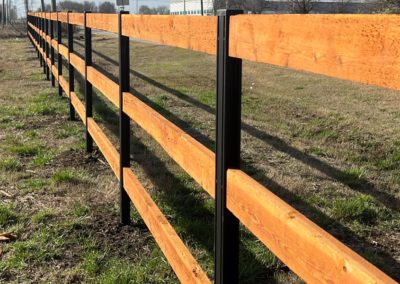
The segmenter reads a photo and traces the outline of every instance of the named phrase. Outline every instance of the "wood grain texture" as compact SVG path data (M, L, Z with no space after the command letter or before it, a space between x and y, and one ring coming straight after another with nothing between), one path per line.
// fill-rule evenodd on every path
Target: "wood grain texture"
M74 108L78 114L84 124L86 124L85 107L78 97L75 92L71 91L70 94L70 96L71 102Z
M120 175L119 170L119 154L111 142L104 133L94 120L93 118L87 118L88 130L91 136L96 144L111 167L118 180Z
M51 70L56 80L58 80L58 71L56 66L54 65L52 65Z
M195 283L211 283L211 282L185 245L179 237L171 225L154 202L150 196L133 173L129 168L124 168L123 173L124 187L136 208L142 217L157 243L175 272L181 283L186 283L190 284Z
M129 93L123 93L123 106L124 112L148 133L154 138L175 162L191 176L214 198L215 188L215 157L214 153L161 115L136 97Z
M67 23L68 21L68 13L66 12L58 12L58 21L62 22L63 23Z
M58 49L58 44L57 40L53 39L51 41L51 45L54 49L56 52Z
M83 27L84 25L84 14L82 13L69 13L69 19L68 19L70 24L81 26Z
M77 55L74 53L69 53L70 58L70 62L77 71L83 76L85 76L85 61Z
M400 89L400 24L400 15L246 15L239 15L231 17L231 26L229 55L235 57L321 74L343 79L390 88Z
M308 283L396 283L386 275L308 219L277 196L240 170L228 170L227 179L227 208L252 232L278 257L293 271Z
M69 85L68 83L63 76L60 76L58 80L59 80L59 83L65 93L68 98L70 93L69 90Z
M50 15L50 19L54 21L57 21L57 12L51 12Z
M122 15L122 35L167 45L194 50L211 54L216 54L216 44L217 22L217 18L213 16L206 16L202 17L194 16L172 16L126 15Z
M118 33L118 14L100 14L102 13L90 14L90 13L86 15L86 21L87 27L89 27L93 29L96 29L111 32Z
M64 58L68 60L68 48L63 44L59 44L58 46L59 52Z
M87 77L88 81L106 97L117 107L119 107L119 85L97 70L93 67L88 65L87 70Z

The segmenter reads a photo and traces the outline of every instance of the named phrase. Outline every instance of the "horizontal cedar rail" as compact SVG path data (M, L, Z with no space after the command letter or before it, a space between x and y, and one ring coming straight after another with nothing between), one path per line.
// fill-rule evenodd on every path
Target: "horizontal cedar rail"
M46 62L49 68L51 68L52 64L51 63L51 59L50 58L46 58Z
M97 70L92 66L88 66L87 69L87 80L97 89L111 101L115 106L119 107L119 85Z
M84 14L82 13L69 13L69 24L77 25L80 26L84 26Z
M58 21L62 22L63 23L67 23L68 18L67 14L69 13L66 12L58 12Z
M95 142L111 167L117 178L119 178L119 169L120 171L119 162L119 155L117 151L111 142L104 133L94 120L93 118L89 117L87 118L88 130L89 132Z
M235 57L321 74L343 79L390 88L400 89L400 63L399 58L400 50L399 31L400 16L395 15L245 15L239 15L231 17L229 56Z
M122 15L122 35L167 45L177 47L190 49L211 54L216 54L216 41L217 17L213 16L205 16L201 17L197 16L146 16L128 15Z
M227 179L227 206L232 213L280 259L292 270L299 275L308 283L396 283L395 281L319 227L270 191L240 170L228 170Z
M76 111L84 124L86 124L85 107L78 97L75 92L70 92L70 96L71 102Z
M58 79L61 86L65 93L68 98L69 96L69 85L63 76L60 76Z
M58 50L61 55L66 59L68 59L68 48L63 44L58 44Z
M184 244L168 221L159 209L150 196L129 168L124 168L123 173L124 187L135 206L166 257L171 266L182 283L211 283L203 271Z
M86 24L88 28L96 29L115 33L118 33L118 14L110 14L88 13L86 16Z
M58 71L56 66L54 65L52 65L51 68L51 70L55 78L59 77L58 76Z
M70 62L77 71L83 76L85 76L85 61L77 55L73 53L71 53L69 54L70 58Z
M55 49L53 50L58 51L58 44L57 40L53 39L51 41L51 46Z
M123 109L126 114L154 138L175 162L176 162L214 198L215 193L215 154L210 150L179 128L143 102L136 97L129 93L123 93Z

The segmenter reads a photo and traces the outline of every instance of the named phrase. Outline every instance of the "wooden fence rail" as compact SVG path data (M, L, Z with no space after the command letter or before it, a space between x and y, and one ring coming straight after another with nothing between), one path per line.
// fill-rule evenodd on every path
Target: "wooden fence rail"
M183 283L211 283L209 279L183 242L129 167L129 151L125 150L123 145L129 142L129 128L120 127L121 152L119 153L92 117L90 95L92 86L97 89L120 110L120 123L127 125L124 116L134 121L159 143L172 159L209 193L216 201L215 268L215 283L236 283L238 279L238 221L242 223L291 269L308 283L396 283L391 278L326 232L260 184L240 170L238 160L240 155L240 116L241 58L397 89L400 89L400 43L398 39L400 18L396 16L314 15L273 15L259 16L235 15L235 11L228 10L215 17L177 16L140 16L124 14L98 14L61 12L49 13L30 13L28 17L28 36L36 50L48 79L56 80L71 104L71 119L76 111L87 128L89 140L93 139L108 162L121 184L121 221L129 217L124 198L129 197L142 217L179 279ZM129 64L129 37L217 55L217 152L214 153L139 99L129 92ZM91 28L118 33L120 42L120 82L116 83L91 65ZM85 31L85 60L73 52L73 25L81 26ZM74 70L78 71L86 80L85 106L74 92ZM61 23L68 24L68 44L63 43L60 32L54 37L54 29L60 29ZM69 69L69 83L62 74L62 60L67 60ZM59 53L58 67L54 66L54 51ZM227 127L227 121L236 127L233 131Z

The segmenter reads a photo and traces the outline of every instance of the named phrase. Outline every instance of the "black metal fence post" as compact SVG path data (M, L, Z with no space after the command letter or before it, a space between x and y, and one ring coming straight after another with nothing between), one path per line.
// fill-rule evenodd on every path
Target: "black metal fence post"
M119 118L120 152L120 222L123 224L130 224L130 199L123 185L123 167L130 167L130 118L123 112L123 98L124 92L129 92L130 86L130 66L129 37L122 35L122 15L129 13L125 11L121 11L119 14L118 27L119 25L119 113Z
M49 20L46 18L45 19L45 42L46 60L45 64L46 68L46 79L49 80L50 80L50 68L47 63L47 59L49 58L49 44L47 40L47 36L49 35ZM45 15L47 18L47 13L45 13Z
M68 25L67 23L68 51L68 62L69 82L69 89L70 93L74 92L75 88L75 83L74 68L70 61L70 54L73 53L74 49L73 40L73 26L69 21L69 16L71 12L72 11L68 11L67 15L67 19ZM70 98L69 103L69 106L70 120L75 120L75 110L72 104Z
M240 144L241 122L241 91L242 69L242 60L229 57L229 17L243 12L238 10L219 10L218 15L217 58L217 93L216 142L216 179L215 204L215 284L231 284L238 283L239 271L239 220L226 208L226 193L227 169L236 169L240 167Z
M57 33L57 51L58 49L57 56L57 60L58 66L57 64L58 78L57 77L58 84L58 92L59 96L62 96L62 89L59 78L62 76L62 56L60 52L60 44L62 44L62 36L61 23L59 20L59 12L57 12L57 20L56 24L57 28L56 27Z
M87 16L90 12L85 11L84 16L84 23L85 45L85 89L86 123L86 148L87 152L93 152L93 140L88 130L87 118L92 116L92 84L88 81L87 74L88 66L92 66L92 42L91 38L92 38L91 28L87 28Z
M54 38L54 22L51 18L53 13L50 13L49 27L50 29L50 50L51 66L50 70L51 76L51 83L52 87L55 87L55 77L52 71L52 67L54 66L55 62L55 55L54 48L52 42L52 41Z
M43 36L44 26L43 22L43 18L39 18L40 32L39 39L40 37L40 45L41 51L44 51ZM45 66L44 62L45 62L44 56L44 52L42 53L41 54L41 65L43 68L43 72L45 75L46 71ZM44 14L42 13L39 15L41 16Z

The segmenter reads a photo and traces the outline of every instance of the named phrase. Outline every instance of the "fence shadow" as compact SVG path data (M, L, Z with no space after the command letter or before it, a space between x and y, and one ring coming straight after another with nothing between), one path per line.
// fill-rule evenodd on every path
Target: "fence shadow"
M244 122L242 122L242 130L248 134L279 151L283 152L306 165L315 169L329 177L336 180L354 190L364 194L372 196L378 200L387 207L395 211L400 211L400 200L384 191L380 190L372 183L366 179L361 177L353 177L350 181L345 172L315 157L301 151L291 146L282 139L276 136L266 133L259 129ZM194 106L210 114L215 114L215 109L178 90L176 90L156 81L137 71L130 69L131 74L144 81ZM94 53L103 59L117 66L118 66L118 62L98 51L93 50ZM77 45L82 45L82 43L75 41ZM211 145L205 141L200 142L204 142L209 146Z
M131 153L133 153L133 160L142 166L146 174L158 188L165 188L165 178L177 188L170 192L164 192L161 197L164 202L168 203L182 218L186 232L199 243L211 254L213 249L213 235L209 235L213 230L213 213L204 207L180 179L175 177L158 157L140 141L139 137L134 137L131 143ZM334 219L308 204L297 195L269 178L258 168L243 161L241 166L246 172L257 174L257 180L275 194L290 204L299 211L359 254L368 259L383 271L389 275L400 278L400 263L391 256L364 238L357 235ZM160 107L137 90L131 87L131 93L158 111L178 126L212 150L215 142L195 129L172 113ZM99 114L105 122L105 126L118 137L118 116L100 95L98 100L93 100L95 111L100 110ZM256 260L255 256L252 252L241 247L241 265L252 266L254 270L271 277L269 270L261 262ZM199 234L197 226L191 227L194 218L200 219L204 226L204 234ZM97 69L116 82L118 78L98 65L94 64ZM309 156L289 146L288 147L293 149L291 153L295 156L299 153ZM252 234L246 231L242 235L251 239ZM270 142L278 143L281 139L275 140L271 135ZM244 263L244 261L255 261L255 263ZM323 162L311 157L323 164Z

